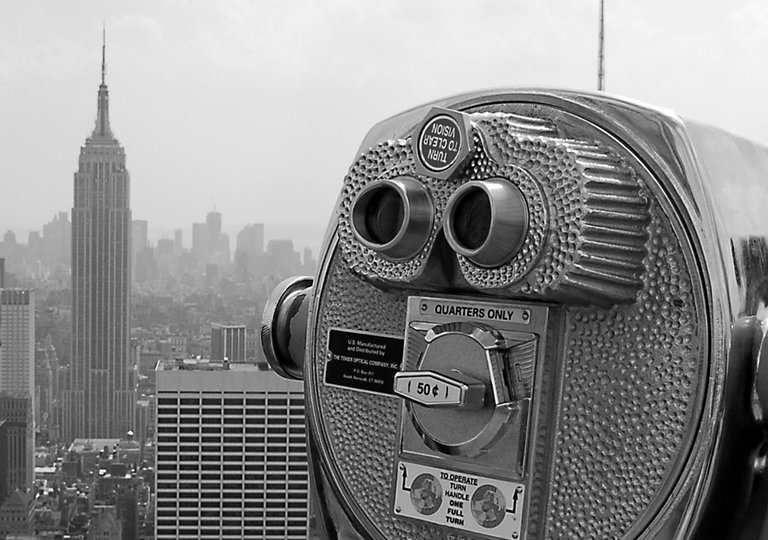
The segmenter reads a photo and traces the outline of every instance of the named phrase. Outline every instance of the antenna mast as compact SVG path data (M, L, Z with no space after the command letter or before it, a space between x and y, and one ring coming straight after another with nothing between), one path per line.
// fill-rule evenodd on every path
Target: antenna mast
M105 63L105 51L106 47L105 42L105 24L103 21L103 34L102 57L102 62L101 73L102 77L101 84L104 85L105 83L106 64Z
M604 0L600 0L599 38L598 67L598 91L605 91L604 74Z

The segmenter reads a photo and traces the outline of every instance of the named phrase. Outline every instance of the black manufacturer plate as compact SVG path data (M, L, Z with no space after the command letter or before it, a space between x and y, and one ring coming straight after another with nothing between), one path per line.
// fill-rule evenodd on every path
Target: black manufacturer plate
M325 384L362 391L394 396L393 386L394 376L400 369L402 359L404 339L399 337L340 329L330 329L328 339L328 347L331 357L326 365L325 374Z

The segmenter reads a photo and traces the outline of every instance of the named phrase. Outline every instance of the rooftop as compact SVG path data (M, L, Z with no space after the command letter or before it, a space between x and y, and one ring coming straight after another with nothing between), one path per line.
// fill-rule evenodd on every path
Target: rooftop
M101 452L106 446L109 452L111 451L116 447L123 451L137 449L140 447L137 442L125 439L75 439L69 448L69 452L81 453L84 451L94 451Z
M231 363L227 361L222 361L197 358L189 358L183 359L179 358L171 361L165 360L158 361L156 371L229 371L250 372L265 371L269 369L265 366L252 363Z

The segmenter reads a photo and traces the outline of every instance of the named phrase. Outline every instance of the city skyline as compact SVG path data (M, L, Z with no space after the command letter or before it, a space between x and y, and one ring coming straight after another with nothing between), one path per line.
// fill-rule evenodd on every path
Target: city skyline
M272 223L254 222L248 223L242 226L227 225L226 216L223 215L222 232L229 237L230 246L233 252L236 245L236 239L239 233L254 226L262 226L264 230L264 240L265 246L272 241L292 240L297 250L309 248L317 255L324 237L327 224L315 225L296 223L276 224ZM166 239L174 239L176 231L182 231L182 245L184 249L191 250L194 225L193 221L180 226L161 230L153 229L151 222L139 218L132 221L146 221L148 225L148 246L153 247L160 241ZM30 228L14 227L12 224L0 230L0 243L6 233L11 232L18 244L29 244L29 235L44 234L44 229L53 225L65 215L67 219L71 218L70 209L58 212L45 222ZM191 219L205 219L205 213L200 216Z
M93 117L87 76L98 68L101 25L106 21L111 87L122 97L112 109L131 160L134 185L134 218L149 220L151 238L188 226L214 207L222 213L230 237L248 223L301 223L316 229L319 244L341 182L364 135L376 122L420 103L461 92L493 87L542 86L593 90L596 86L598 1L580 0L572 2L483 4L472 8L450 3L420 3L418 9L400 2L365 8L334 1L317 5L189 2L118 3L107 7L88 1L59 7L36 1L4 5L0 22L0 118L0 183L17 185L19 198L37 202L22 211L5 197L0 203L0 230L30 231L51 218L68 195L67 171ZM755 69L768 51L768 6L757 0L742 0L730 3L653 1L640 4L613 2L606 5L606 84L608 92L671 109L762 142L768 141L762 128L768 107L764 99L768 75ZM461 37L444 28L462 28Z
M148 238L148 221L131 219L131 182L125 148L112 130L106 71L106 46L103 42L95 126L80 148L70 212L58 212L20 244L11 228L0 238L0 536L37 534L110 539L175 537L179 530L194 538L201 531L215 538L221 530L230 536L305 538L309 521L308 473L302 384L281 380L267 365L257 345L258 318L269 290L288 273L312 273L316 263L309 248L297 253L291 240L265 240L264 224L249 224L231 240L222 227L223 214L214 210L192 225L191 250L184 249L181 230L153 245ZM218 401L215 407L198 409L199 452L190 445L189 389L198 393L203 406ZM178 394L182 420L155 400L159 390L162 405ZM191 357L204 376L187 388ZM212 421L216 421L219 444L209 445ZM191 479L190 460L196 455L201 473ZM162 472L155 482L155 463ZM200 334L209 325L210 336ZM64 519L52 519L58 511Z

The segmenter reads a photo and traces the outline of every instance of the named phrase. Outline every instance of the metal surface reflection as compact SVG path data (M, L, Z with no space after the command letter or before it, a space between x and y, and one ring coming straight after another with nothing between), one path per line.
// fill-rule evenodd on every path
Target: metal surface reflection
M303 373L308 398L314 484L327 537L538 539L579 538L768 538L765 520L768 497L765 462L768 355L765 334L768 300L768 149L642 105L603 95L541 90L463 95L404 113L371 129L344 181L336 213L330 224L320 270L306 296L307 330L270 341L295 354L304 346ZM278 299L266 317L273 334L282 310L297 312L296 303ZM290 376L301 374L292 355L273 353L273 362Z

